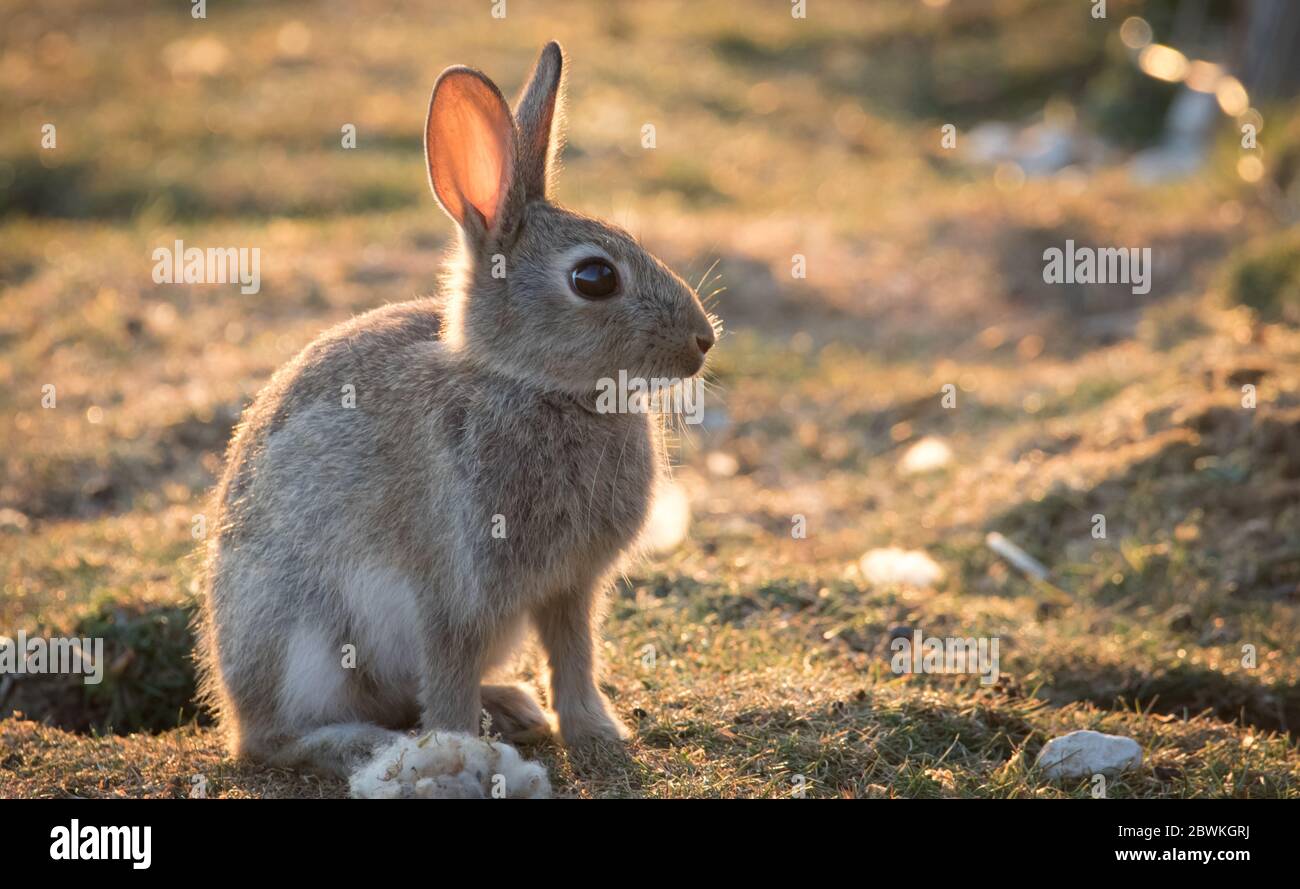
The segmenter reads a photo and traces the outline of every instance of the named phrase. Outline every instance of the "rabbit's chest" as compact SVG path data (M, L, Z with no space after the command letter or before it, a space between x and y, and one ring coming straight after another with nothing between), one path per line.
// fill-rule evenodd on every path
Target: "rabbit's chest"
M657 447L652 426L641 416L596 417L586 416L552 418L499 436L499 445L481 453L473 466L480 515L490 528L487 551L496 567L516 577L528 577L543 594L558 586L581 584L586 577L602 574L637 537L646 517L655 479Z

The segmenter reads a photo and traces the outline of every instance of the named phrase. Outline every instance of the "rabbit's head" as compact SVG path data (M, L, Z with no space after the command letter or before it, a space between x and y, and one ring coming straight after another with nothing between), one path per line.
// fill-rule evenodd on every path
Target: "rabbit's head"
M642 379L687 378L699 372L717 334L694 290L623 230L555 206L547 195L561 145L563 53L554 41L544 49L512 113L494 82L476 70L459 66L446 69L435 83L426 127L425 148L431 184L438 202L460 227L460 255L451 265L443 339L466 359L508 376L579 395L591 392L602 378L616 378L620 370Z

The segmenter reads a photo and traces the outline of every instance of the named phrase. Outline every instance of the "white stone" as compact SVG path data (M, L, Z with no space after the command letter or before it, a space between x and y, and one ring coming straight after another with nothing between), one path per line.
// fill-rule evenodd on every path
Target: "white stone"
M927 435L915 443L907 450L900 462L900 471L906 475L924 474L944 468L952 461L953 455L951 448L943 439Z
M1111 777L1139 767L1142 762L1142 749L1134 739L1088 730L1080 730L1050 740L1041 750L1035 763L1049 780L1088 777L1098 773Z
M860 568L864 577L871 583L884 586L893 585L907 585L923 588L933 587L945 576L943 570L925 551L894 548L878 548L867 552L860 561Z

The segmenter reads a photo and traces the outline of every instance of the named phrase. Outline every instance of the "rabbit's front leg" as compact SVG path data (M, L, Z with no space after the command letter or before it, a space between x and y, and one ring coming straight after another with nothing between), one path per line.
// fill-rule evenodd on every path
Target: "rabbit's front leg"
M488 648L485 635L471 628L457 632L443 625L429 627L426 636L425 668L421 690L421 725L423 730L455 731L478 735L482 706L480 688Z
M611 713L609 704L596 685L596 664L593 637L594 590L564 592L537 607L533 614L536 627L549 661L552 706L557 715L561 734L567 746L577 746L593 741L626 739L630 733Z

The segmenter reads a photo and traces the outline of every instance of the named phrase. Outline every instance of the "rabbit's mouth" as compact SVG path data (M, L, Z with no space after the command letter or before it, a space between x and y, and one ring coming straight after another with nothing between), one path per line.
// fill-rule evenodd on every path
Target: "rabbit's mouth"
M698 352L693 355L684 350L654 349L636 370L629 372L634 375L649 379L684 381L693 378L703 370L705 362L704 355Z
M712 326L702 326L697 330L668 335L658 334L652 339L642 356L638 370L643 376L661 378L667 377L681 380L687 380L700 374L705 366L707 354L716 341L716 335Z
M693 355L686 353L681 357L681 368L683 372L679 375L685 379L693 378L701 372L705 365L705 356L701 353L697 353Z

